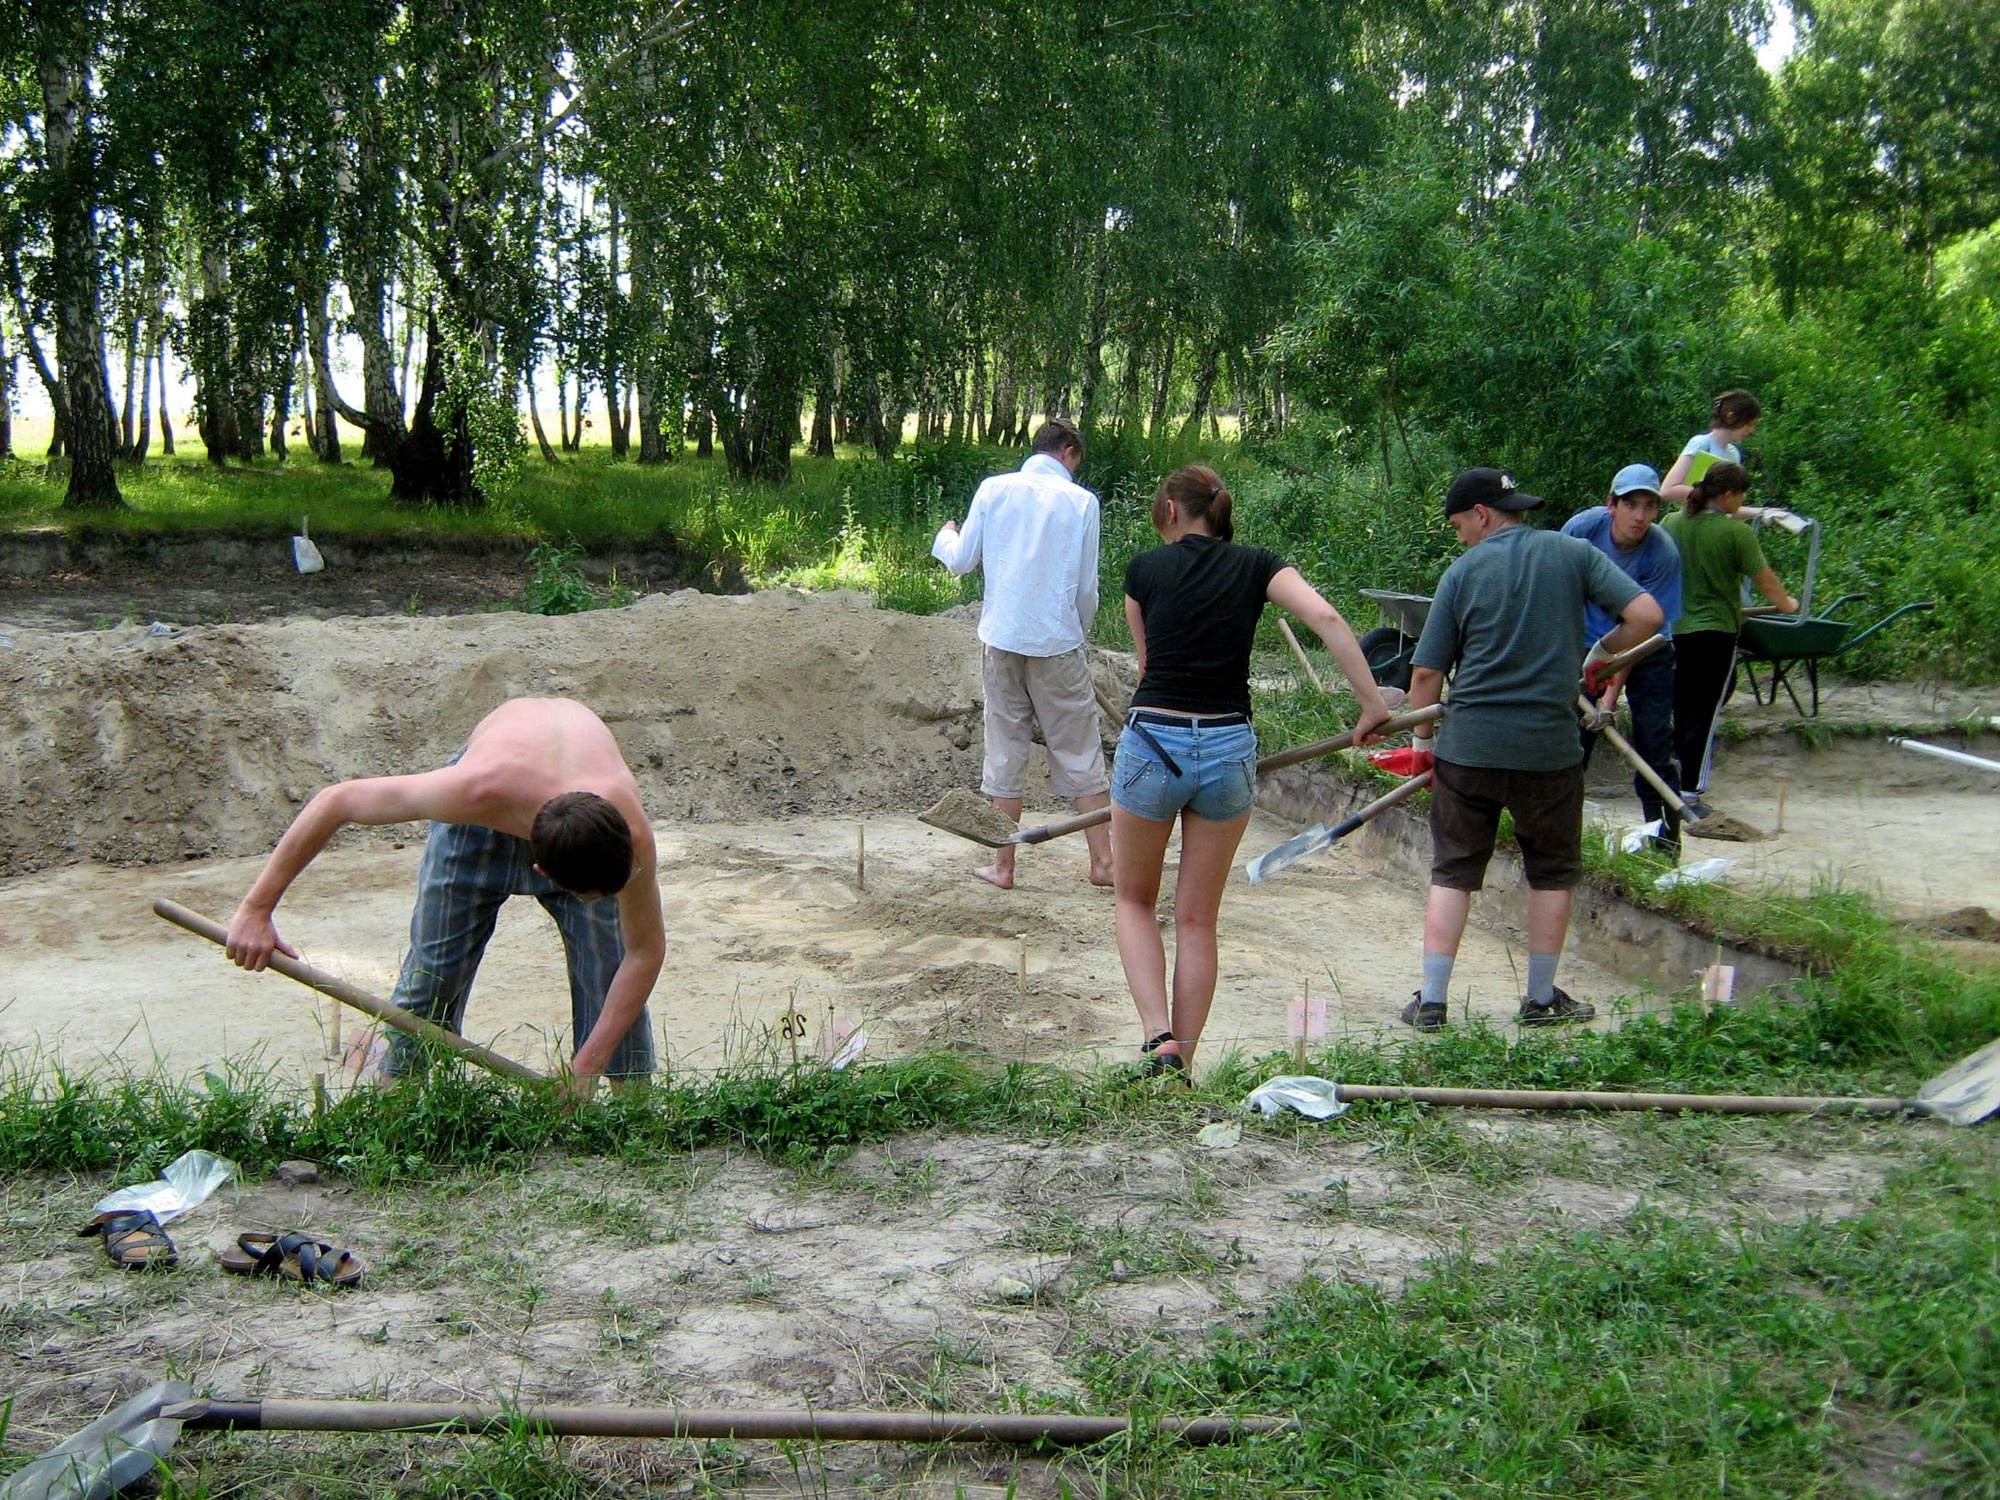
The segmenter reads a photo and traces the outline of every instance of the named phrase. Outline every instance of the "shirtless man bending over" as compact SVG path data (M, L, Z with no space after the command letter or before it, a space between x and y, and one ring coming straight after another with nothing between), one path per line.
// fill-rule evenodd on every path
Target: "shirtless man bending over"
M274 951L298 956L277 934L272 915L283 894L340 827L430 820L408 950L395 992L395 1004L459 1032L468 994L501 905L513 894L534 895L554 919L565 942L573 1012L572 1091L587 1095L600 1075L616 1080L647 1077L655 1066L647 999L664 960L665 942L654 838L634 780L608 727L584 705L564 699L515 699L489 713L445 768L418 774L352 780L326 787L311 799L284 835L231 921L226 948L231 959L246 970L262 970ZM413 1040L398 1032L382 1067L388 1077L406 1072L419 1062Z

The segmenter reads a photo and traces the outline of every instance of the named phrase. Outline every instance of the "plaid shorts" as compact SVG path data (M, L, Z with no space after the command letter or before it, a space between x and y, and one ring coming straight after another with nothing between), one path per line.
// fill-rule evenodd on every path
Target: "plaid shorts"
M460 1033L469 992L501 907L511 895L533 895L556 922L565 946L572 1005L572 1050L587 1038L601 1015L611 982L625 955L615 896L586 903L535 871L529 841L480 826L432 823L421 864L409 948L392 998L397 1006ZM647 1077L656 1067L649 1010L643 1009L613 1053L604 1075L613 1078ZM390 1077L420 1066L421 1049L409 1034L396 1032L381 1071Z

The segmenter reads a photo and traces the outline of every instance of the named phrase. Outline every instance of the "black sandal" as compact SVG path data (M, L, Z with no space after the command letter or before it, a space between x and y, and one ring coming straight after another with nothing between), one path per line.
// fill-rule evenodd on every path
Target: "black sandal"
M152 1211L131 1211L99 1215L77 1231L80 1237L101 1237L107 1255L116 1265L129 1270L143 1270L153 1266L171 1267L178 1263L178 1253Z
M1155 1036L1142 1045L1142 1077L1158 1077L1173 1073L1184 1073L1186 1066L1185 1059L1178 1053L1164 1053L1157 1050L1164 1045L1177 1040L1172 1032L1168 1031Z
M280 1235L252 1232L239 1235L235 1246L218 1253L217 1260L224 1270L233 1274L282 1276L309 1284L317 1282L335 1286L353 1286L361 1280L364 1268L359 1258L348 1251L297 1233Z

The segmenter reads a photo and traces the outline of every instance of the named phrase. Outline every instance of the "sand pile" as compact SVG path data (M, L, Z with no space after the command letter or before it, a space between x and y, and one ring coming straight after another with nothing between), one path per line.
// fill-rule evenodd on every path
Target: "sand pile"
M347 777L409 772L442 764L482 715L509 696L568 695L593 706L616 732L656 819L710 820L924 807L945 787L977 785L981 705L975 631L969 622L878 611L858 596L775 593L717 597L688 591L647 597L629 609L558 618L505 613L436 618L347 618L191 628L168 639L130 629L78 635L20 631L0 658L0 874L89 859L127 863L263 852L317 787Z

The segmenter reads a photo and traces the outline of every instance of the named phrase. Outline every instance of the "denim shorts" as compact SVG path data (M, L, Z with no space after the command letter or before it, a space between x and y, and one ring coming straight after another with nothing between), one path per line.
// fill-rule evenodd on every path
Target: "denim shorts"
M1255 792L1257 745L1254 730L1249 724L1185 727L1149 719L1144 727L1180 770L1176 776L1128 720L1118 742L1112 775L1112 795L1117 805L1136 815L1154 821L1172 821L1183 809L1203 819L1222 822L1237 819L1251 808Z

